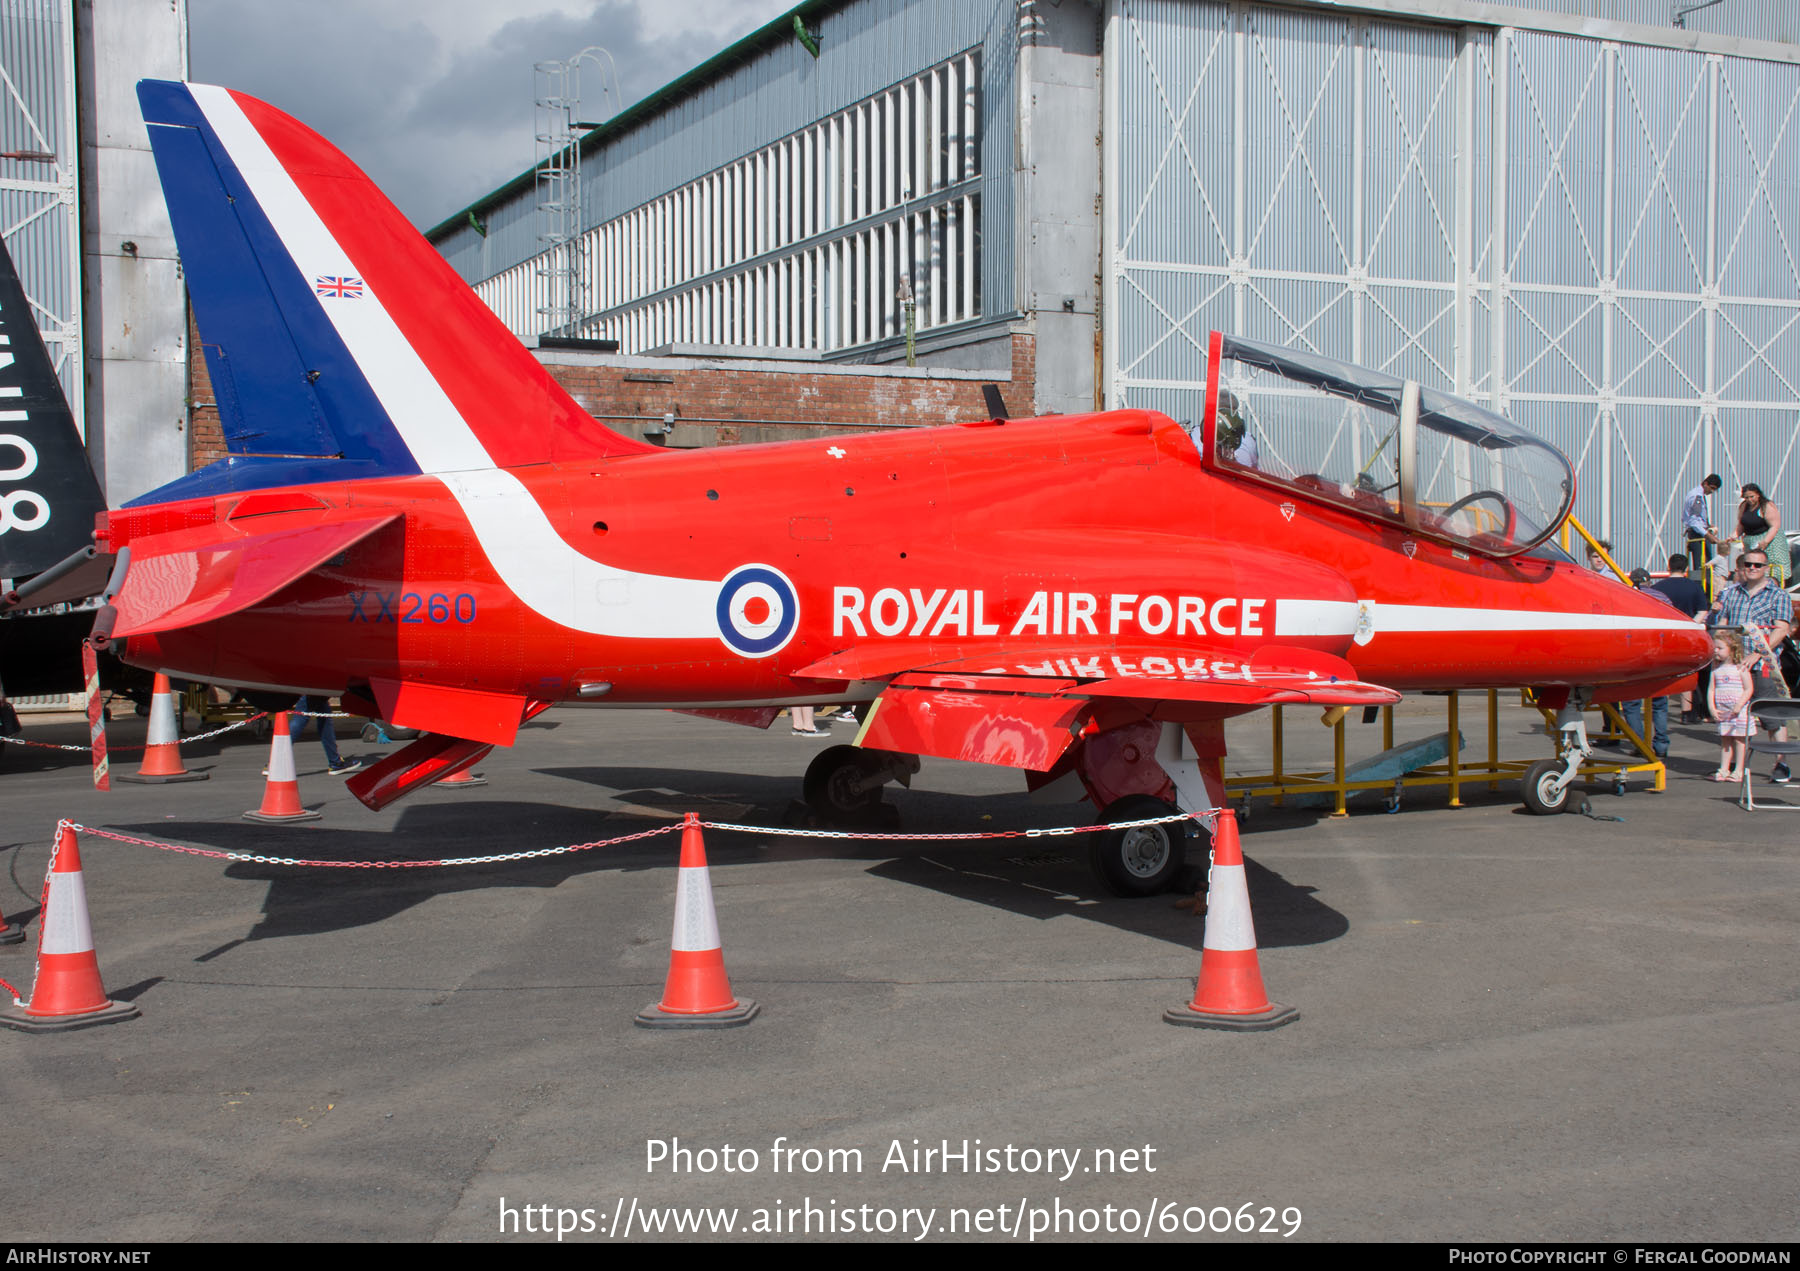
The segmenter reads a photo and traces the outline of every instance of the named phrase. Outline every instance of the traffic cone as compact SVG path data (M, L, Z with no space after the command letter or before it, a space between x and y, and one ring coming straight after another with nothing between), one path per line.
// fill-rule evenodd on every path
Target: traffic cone
M470 770L465 768L460 770L454 774L440 779L435 785L440 788L446 787L460 789L469 789L488 785L487 778L473 774Z
M1164 1022L1186 1026L1253 1032L1278 1027L1298 1017L1298 1009L1269 1002L1260 972L1244 865L1234 811L1224 808L1217 815L1207 898L1207 914L1201 966L1192 1003L1165 1011Z
M301 805L288 720L288 712L275 713L271 749L264 796L260 809L243 813L243 818L266 823L287 823L320 819L321 812L307 810Z
M747 1024L759 1011L756 1002L734 998L725 969L698 814L685 813L677 887L670 967L661 1002L642 1009L633 1020L639 1026L649 1028L721 1028Z
M100 978L89 919L79 850L74 829L65 823L61 826L47 876L36 979L29 1003L0 1006L0 1025L28 1032L64 1031L132 1018L140 1013L134 1004L109 1001Z
M119 781L140 784L158 784L207 780L210 773L189 771L184 767L179 750L179 727L180 709L178 696L174 692L166 675L157 672L154 682L147 742L144 758L137 773L120 775Z

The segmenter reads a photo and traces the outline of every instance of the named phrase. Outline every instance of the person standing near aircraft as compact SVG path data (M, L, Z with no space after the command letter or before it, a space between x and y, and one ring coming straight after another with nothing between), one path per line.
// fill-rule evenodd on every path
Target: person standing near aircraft
M1776 587L1786 588L1791 572L1790 556L1779 507L1768 501L1759 485L1746 482L1742 487L1738 515L1739 534L1747 550L1760 549L1767 555L1769 562L1769 577Z
M1750 714L1751 691L1749 678L1741 663L1744 657L1743 643L1736 632L1726 631L1714 636L1714 657L1707 695L1709 709L1717 717L1721 751L1719 769L1709 778L1716 782L1741 782L1744 778L1748 737L1752 734L1754 721Z
M1741 628L1745 638L1745 669L1751 674L1753 698L1784 698L1790 696L1779 667L1778 648L1793 632L1793 601L1783 589L1770 585L1767 555L1760 549L1749 549L1739 559L1740 581L1723 590L1714 608L1714 626ZM1777 760L1771 779L1778 784L1786 784L1791 779L1787 763ZM1787 741L1785 726L1769 730L1775 741Z
M1682 519L1686 538L1687 552L1692 568L1701 569L1711 559L1713 546L1717 539L1717 531L1711 523L1710 498L1722 485L1722 478L1716 474L1709 474L1701 484L1688 491L1683 500Z
M343 759L339 752L331 712L331 703L329 698L320 699L321 713L310 716L309 698L303 696L296 701L295 710L301 717L298 726L294 728L293 734L296 739L303 733L310 718L316 719L319 739L328 764L328 770L332 775L347 776L361 770L363 764L360 759Z
M1669 751L1668 716L1669 697L1665 695L1653 698L1651 708L1652 748L1656 758L1666 760ZM1640 736L1644 736L1643 702L1634 698L1620 703L1620 712L1632 730ZM1651 586L1649 572L1638 567L1630 572L1629 580L1632 586L1640 590L1657 590Z
M1689 577L1690 562L1685 555L1671 555L1668 559L1668 576L1651 584L1650 589L1666 597L1676 608L1691 618L1697 618L1709 608L1709 600L1704 586ZM1704 722L1707 717L1703 711L1696 709L1697 704L1705 700L1709 670L1702 667L1694 692L1683 695L1683 707L1680 723L1687 724Z

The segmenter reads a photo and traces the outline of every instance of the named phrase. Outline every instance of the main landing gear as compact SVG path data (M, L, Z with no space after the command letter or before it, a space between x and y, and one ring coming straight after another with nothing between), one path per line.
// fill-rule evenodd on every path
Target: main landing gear
M869 819L881 805L882 788L891 780L909 787L912 775L919 770L920 760L915 756L845 745L835 745L818 754L809 765L803 780L803 797L808 808L823 821L830 823L854 822Z
M1089 860L1095 873L1108 890L1119 896L1140 897L1157 894L1171 887L1185 865L1187 849L1199 829L1191 819L1144 826L1124 826L1093 835ZM1127 795L1106 806L1100 819L1108 825L1175 815L1181 810L1165 800L1147 795Z
M1222 778L1223 734L1217 721L1191 726L1141 719L1083 737L1050 782L1075 774L1108 828L1088 835L1089 862L1105 890L1122 897L1147 897L1183 885L1191 845L1200 843L1201 826L1191 819L1159 820L1182 817L1184 810L1222 806L1226 797ZM826 825L849 826L890 823L895 809L882 801L882 788L891 780L908 786L921 764L915 755L838 744L815 756L803 779L804 810L796 805L796 813ZM1204 848L1196 849L1196 859L1204 863ZM1199 737L1199 750L1189 728Z

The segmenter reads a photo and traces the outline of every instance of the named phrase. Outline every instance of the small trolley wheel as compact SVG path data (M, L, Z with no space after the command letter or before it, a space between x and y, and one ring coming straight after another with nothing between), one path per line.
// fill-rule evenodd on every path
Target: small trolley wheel
M1130 897L1155 895L1170 886L1185 864L1186 844L1194 829L1191 820L1114 829L1092 835L1091 864L1101 883L1115 895ZM1145 795L1130 795L1111 803L1102 813L1102 820L1108 823L1146 819L1178 813L1179 809L1160 799Z
M1543 759L1528 768L1523 779L1523 801L1527 810L1536 815L1554 815L1564 811L1572 784L1558 789L1557 780L1565 766L1560 759Z
M851 745L835 745L818 754L809 765L803 779L803 798L807 805L823 816L846 816L866 811L880 802L885 781L879 778L882 766L881 760L866 750Z

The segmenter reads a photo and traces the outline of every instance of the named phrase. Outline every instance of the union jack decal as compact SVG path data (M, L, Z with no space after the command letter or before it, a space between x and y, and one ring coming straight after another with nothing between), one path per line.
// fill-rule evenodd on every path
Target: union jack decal
M361 298L364 285L360 278L348 276L322 276L315 279L316 293L322 297L348 299Z

